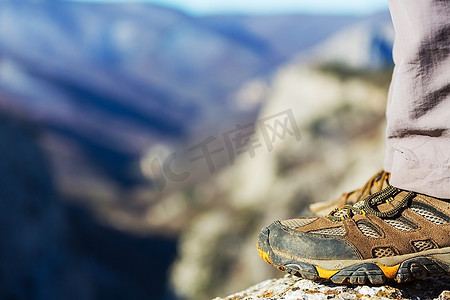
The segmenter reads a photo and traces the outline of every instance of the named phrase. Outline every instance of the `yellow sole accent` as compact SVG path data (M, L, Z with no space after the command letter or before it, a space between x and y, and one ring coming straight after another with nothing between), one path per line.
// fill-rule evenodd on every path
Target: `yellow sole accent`
M392 279L394 279L396 275L400 265L390 266L388 266L377 264L383 272L387 278ZM320 278L327 279L329 279L338 272L340 271L338 270L327 270L317 266L315 266L316 269Z
M394 279L396 275L399 268L400 264L393 266L388 266L377 264L383 272L387 278L392 279Z
M318 273L319 277L323 278L324 279L328 279L338 272L340 270L328 270L321 268L317 266L315 266L316 269Z
M273 265L268 254L269 253L267 253L262 250L258 248L258 253L261 258L266 262L272 265Z

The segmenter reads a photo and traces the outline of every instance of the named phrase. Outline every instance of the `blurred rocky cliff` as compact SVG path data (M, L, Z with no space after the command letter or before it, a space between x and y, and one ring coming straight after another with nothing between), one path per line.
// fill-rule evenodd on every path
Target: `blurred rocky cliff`
M176 290L191 299L229 293L272 276L282 275L263 264L256 252L255 239L261 228L275 220L294 217L306 212L308 203L329 200L360 186L381 168L384 149L384 110L388 85L390 78L390 69L384 70L362 71L335 65L308 66L300 62L286 65L276 75L269 93L267 102L261 113L260 120L274 116L280 119L278 135L271 151L264 146L256 149L253 158L249 152L243 153L229 169L195 187L170 196L162 203L191 203L190 210L197 210L196 217L181 237L180 253L172 274L172 280ZM300 141L287 131L283 137L283 127L289 115L279 113L290 112L301 135ZM259 141L264 145L264 138L259 134Z
M386 37L392 37L392 29L389 23L378 24L377 43L367 37L374 29L365 21L356 26L347 29L309 51L302 52L294 59L283 65L274 73L266 90L264 104L256 121L252 123L254 134L233 161L231 167L195 186L170 195L161 203L172 207L183 206L196 212L195 217L181 236L180 252L172 272L172 283L178 293L189 299L205 299L219 295L226 295L273 276L283 276L278 271L266 265L257 255L255 245L256 237L261 228L275 220L289 218L308 213L307 207L311 202L328 201L360 186L381 168L384 151L384 115L388 88L392 70L389 64L376 62L383 61L386 49L391 47ZM372 55L367 55L368 49L373 49ZM182 216L175 214L174 219Z

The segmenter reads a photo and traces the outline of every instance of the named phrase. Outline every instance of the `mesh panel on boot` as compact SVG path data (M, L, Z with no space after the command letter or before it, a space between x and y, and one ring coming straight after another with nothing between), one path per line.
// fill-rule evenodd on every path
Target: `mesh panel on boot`
M319 234L326 235L332 235L341 236L345 235L346 231L345 231L344 227L336 227L334 228L327 228L313 231L309 231L309 233Z
M373 256L377 258L380 258L394 256L396 255L395 250L390 247L381 247L373 249Z
M431 222L432 222L439 225L443 225L449 222L449 217L440 212L433 208L422 204L416 203L414 203L411 207L412 210L418 214L422 216Z
M422 240L420 241L416 241L412 242L414 248L418 251L423 251L431 249L433 249L437 248L435 244L430 240Z
M358 228L366 237L371 238L379 238L382 236L380 232L372 225L370 223L364 222L358 222L357 225Z
M291 229L295 229L306 225L311 223L312 222L318 218L301 218L299 219L292 219L280 221L281 224Z
M401 217L397 219L385 219L384 221L395 228L401 231L407 231L412 230L417 228L417 226L410 221L403 217Z

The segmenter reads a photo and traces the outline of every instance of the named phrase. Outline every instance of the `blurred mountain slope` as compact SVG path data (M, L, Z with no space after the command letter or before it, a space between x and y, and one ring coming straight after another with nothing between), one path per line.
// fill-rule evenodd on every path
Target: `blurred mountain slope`
M138 237L119 230L100 225L86 209L66 205L56 191L47 157L39 145L40 129L27 122L0 113L0 236L0 299L32 300L51 299L66 299L83 300L106 299L160 299L167 293L166 280L167 272L176 252L176 241L167 237L157 236Z
M363 19L356 23L341 30L322 42L309 48L300 54L298 59L307 60L311 62L339 64L356 69L363 69L376 70L382 68L393 66L392 50L392 46L394 39L394 31L389 13L378 13Z
M251 45L258 52L265 52L269 51L275 53L278 61L285 62L304 50L309 48L324 40L344 28L353 25L361 20L361 17L338 16L294 15L268 16L218 15L205 17L201 19L204 24L219 33L232 39L244 42Z
M258 102L244 108L235 104L236 93L252 78L268 76L283 62L341 29L357 22L359 18L308 16L252 17L240 16L215 16L199 18L189 16L174 10L142 3L117 3L102 4L59 1L1 1L0 9L0 92L3 96L0 105L4 110L16 112L47 127L53 141L68 152L76 148L84 160L73 164L70 168L88 162L93 172L126 186L140 182L139 173L132 164L157 140L179 144L196 137L219 131L233 124L254 119L260 106Z

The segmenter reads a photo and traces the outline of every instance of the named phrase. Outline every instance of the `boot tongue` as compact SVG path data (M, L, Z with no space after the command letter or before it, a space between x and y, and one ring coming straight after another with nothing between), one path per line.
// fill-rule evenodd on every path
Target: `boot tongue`
M373 184L370 189L370 194L373 194L380 191L390 185L389 184L390 173L385 172L381 172L383 173L379 174L380 178L374 181Z
M388 180L388 178L387 180L389 174L382 170L367 182L365 186L360 189L355 191L349 195L348 194L347 202L348 204L352 204L356 203L361 200L365 199L368 196L375 193L380 191L389 185Z
M382 170L367 182L365 186L358 190L356 190L350 193L343 194L338 200L333 203L337 207L341 207L347 204L354 204L364 199L370 195L380 191L390 185L389 184L390 173L388 173ZM326 207L330 209L332 207Z
M390 185L389 182L391 175L390 173L385 173L383 178L381 182L382 187L381 188L380 190L385 188Z

